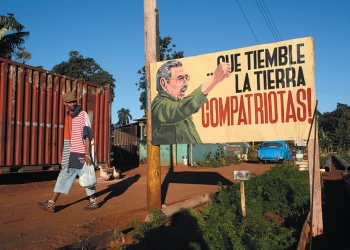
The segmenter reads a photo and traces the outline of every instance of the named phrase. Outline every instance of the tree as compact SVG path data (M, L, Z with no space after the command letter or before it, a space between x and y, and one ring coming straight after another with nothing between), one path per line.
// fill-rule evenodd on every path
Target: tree
M19 46L14 53L15 55L15 61L22 62L20 63L24 63L29 60L30 60L32 56L30 52L26 51L25 52L25 47Z
M70 58L67 62L63 62L54 66L52 71L56 73L80 79L102 85L103 86L110 84L112 93L114 99L115 78L114 80L113 76L106 71L92 58L84 58L79 52L75 51L71 51L69 54Z
M331 136L330 138L330 133L326 131L320 130L319 133L319 146L322 151L327 154L332 152L332 148L333 142Z
M350 107L345 104L337 103L337 107L334 111L330 112L326 112L322 115L320 115L319 124L319 128L320 148L325 151L334 150L341 152L345 152L350 149Z
M174 51L172 53L173 49L177 46L175 44L171 44L172 40L172 38L171 37L167 37L163 38L159 37L159 43L160 61L170 60L175 59L182 58L184 57L184 53L182 51L178 52ZM141 103L140 110L144 110L144 116L145 118L146 108L146 104L147 96L146 92L147 88L147 81L145 71L145 66L144 66L139 70L136 72L141 75L139 82L134 85L138 86L138 90L143 90L141 91L139 100Z
M0 16L0 57L6 58L11 60L12 57L15 52L15 50L25 42L25 38L29 38L29 32L22 32L22 31L25 27L19 23L18 23L14 17L14 14L8 13L8 17L4 16ZM11 32L13 33L8 33Z
M131 110L122 108L117 112L118 116L118 123L115 125L120 126L121 126L129 124L131 119L132 119L132 117L130 113L130 111Z

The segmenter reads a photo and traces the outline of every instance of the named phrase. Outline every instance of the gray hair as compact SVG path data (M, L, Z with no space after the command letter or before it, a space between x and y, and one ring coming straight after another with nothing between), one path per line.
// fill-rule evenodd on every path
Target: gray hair
M172 60L165 63L159 68L156 77L156 88L158 92L161 90L162 90L162 86L160 84L160 80L161 78L165 78L168 83L169 83L171 77L171 73L170 69L173 67L182 66L182 64L180 61L176 60Z

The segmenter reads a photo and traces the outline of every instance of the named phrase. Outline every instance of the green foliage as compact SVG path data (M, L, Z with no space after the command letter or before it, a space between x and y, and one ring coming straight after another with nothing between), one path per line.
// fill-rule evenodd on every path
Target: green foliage
M263 198L264 203L263 208L265 212L269 211L275 214L279 214L283 217L298 217L305 213L304 208L309 202L309 185L308 172L303 171L299 171L298 167L291 164L281 164L276 166L262 175L252 179L246 185L247 188L246 195L256 198L259 197Z
M204 240L203 241L202 233L198 225L197 218L192 215L192 209L184 209L179 212L173 215L169 221L162 224L158 227L145 231L142 237L140 237L133 245L129 245L124 248L130 250L137 249L197 249L199 250L204 249L208 249Z
M9 16L8 17L4 16L0 16L0 57L6 58L11 60L13 55L14 55L16 49L22 45L25 41L25 39L29 37L29 32L22 32L22 31L25 27L16 21L13 14L8 14Z
M114 85L115 79L114 80L113 75L110 74L106 71L102 70L97 72L96 72L87 77L87 81L94 83L100 84L100 85L104 86L110 84L112 89L112 91L115 87L115 83Z
M131 110L122 108L117 112L118 118L118 124L117 122L116 126L121 126L129 124L131 119L132 119L132 117L130 113L130 111Z
M71 51L69 54L70 57L68 61L55 65L52 70L53 72L64 75L98 84L104 86L109 84L111 88L113 96L115 85L115 80L111 74L104 70L102 68L93 58L84 58L79 52L75 51Z
M157 222L151 224L147 223L143 226L137 226L137 234L138 244L129 247L126 249L212 249L277 250L290 249L296 241L294 234L295 229L285 226L285 220L289 218L297 219L308 212L309 198L308 174L299 170L292 165L277 165L261 176L255 176L250 180L245 182L246 216L242 216L240 193L240 184L236 183L231 186L223 187L220 183L218 192L210 202L203 207L202 211L193 209L186 209L171 217L170 221L165 221L159 213L155 217Z
M320 148L323 152L328 153L335 151L338 153L346 153L350 148L350 106L344 104L338 103L337 107L334 111L330 112L325 112L323 115L319 113L319 142Z
M15 60L19 62L24 63L29 60L30 60L32 56L31 53L25 50L25 47L21 46L18 46L15 51L14 53L15 55Z
M143 238L146 233L153 229L157 228L162 225L166 224L169 220L162 212L154 207L151 206L149 210L150 220L149 222L145 222L133 221L130 225L136 229L130 233L134 243L138 242Z
M159 37L159 60L162 61L175 59L184 58L183 53L181 50L180 52L174 51L172 50L177 46L174 44L170 44L172 43L172 39L171 37L167 37L163 38Z
M245 182L246 210L247 215L244 218L241 214L240 203L240 187L238 183L226 188L221 188L213 204L205 207L201 216L199 224L204 234L204 237L210 249L286 249L293 244L295 240L293 237L293 230L283 226L284 219L291 216L296 218L307 212L306 208L309 202L309 194L308 177L307 173L302 172L291 165L278 165L262 175Z
M214 168L231 165L235 165L240 163L243 161L235 154L226 154L222 145L220 145L214 154L212 156L212 152L208 152L206 156L204 161L199 161L198 160L197 165L205 167L209 167Z
M178 52L172 50L177 46L174 44L170 44L172 43L172 39L171 37L167 37L163 38L159 37L159 61L162 61L174 59L183 58L184 56L182 51ZM140 110L144 110L145 114L146 112L146 108L147 96L146 92L147 88L147 82L145 70L145 66L144 66L139 70L136 72L141 75L139 82L135 84L138 88L138 90L141 90L139 101L141 102Z
M257 148L258 148L256 144L255 143L253 144L252 142L252 146L249 148L248 149L247 159L250 160L256 160L257 152Z
M326 161L327 161L328 157L329 156L320 156L319 159L319 164L321 169L323 166L324 166Z

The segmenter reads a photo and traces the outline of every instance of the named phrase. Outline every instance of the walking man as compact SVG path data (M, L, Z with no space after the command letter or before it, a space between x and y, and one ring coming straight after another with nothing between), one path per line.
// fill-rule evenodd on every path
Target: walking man
M77 104L77 98L73 92L66 92L63 96L64 104L68 109L65 119L64 130L64 144L62 156L61 170L57 179L56 184L51 199L43 203L41 202L38 203L41 208L50 212L55 212L56 202L60 194L64 194L68 195L75 179L78 174L78 177L85 162L88 167L94 168L96 158L95 156L94 143L90 118L86 112L82 110L81 106ZM95 194L96 191L95 188L85 188L87 196L89 197L89 204L83 209L88 210L93 210L99 207Z

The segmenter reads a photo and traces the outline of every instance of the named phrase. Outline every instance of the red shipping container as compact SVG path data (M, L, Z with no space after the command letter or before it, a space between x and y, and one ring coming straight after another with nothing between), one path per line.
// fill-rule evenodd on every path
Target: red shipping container
M0 58L1 73L0 78L0 173L31 170L42 170L56 168L60 165L63 146L63 130L66 108L63 103L63 93L70 91L75 92L77 96L77 102L91 117L95 142L95 148L99 164L109 164L111 113L111 93L110 86L104 86L54 73L43 69Z

